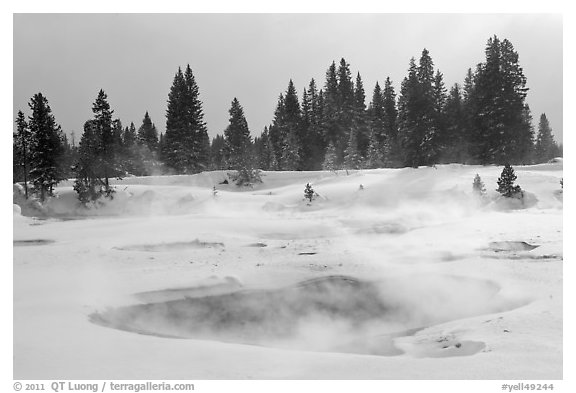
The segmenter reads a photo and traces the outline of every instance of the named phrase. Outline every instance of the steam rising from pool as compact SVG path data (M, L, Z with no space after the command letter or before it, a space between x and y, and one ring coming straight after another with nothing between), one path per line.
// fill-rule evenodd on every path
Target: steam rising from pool
M493 282L460 277L444 276L433 277L413 275L376 281L367 281L345 276L330 276L308 280L286 287L275 289L238 290L231 293L206 296L186 297L166 301L158 291L150 292L149 302L156 296L162 301L117 308L90 315L90 321L100 325L132 332L163 337L197 339L313 351L324 351L392 356L404 353L394 343L395 338L410 335L424 327L443 322L491 312L503 311L518 306L517 302L498 297L499 287Z

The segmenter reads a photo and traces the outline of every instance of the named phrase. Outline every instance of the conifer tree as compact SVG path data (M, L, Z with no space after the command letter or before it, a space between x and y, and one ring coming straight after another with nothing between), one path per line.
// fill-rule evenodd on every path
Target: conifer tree
M237 172L230 175L231 179L238 185L252 185L256 182L261 182L259 170L255 167L252 140L243 109L238 100L234 97L229 112L229 124L224 133L224 157L228 169L232 169Z
M384 89L382 91L382 105L384 113L384 133L390 141L395 142L397 137L398 130L397 125L397 117L398 115L396 105L396 95L391 81L388 76L385 81Z
M247 161L246 156L250 154L252 140L243 109L238 100L234 97L229 112L229 124L224 132L224 137L225 143L224 152L227 169L234 169L238 170L242 163Z
M300 146L298 138L295 132L292 131L286 136L282 153L281 161L283 170L293 171L301 169L300 168L302 158L300 154Z
M551 128L548 120L545 114L541 114L538 129L538 133L535 147L535 151L537 162L547 162L554 157L558 149L553 137Z
M46 98L41 93L37 93L32 98L29 104L32 113L28 121L29 132L31 136L30 151L30 179L34 186L39 192L41 201L45 200L47 196L51 196L54 188L60 181L65 179L65 172L62 166L62 157L64 152L63 141L63 134L60 126L56 124L54 116Z
M304 194L306 199L308 199L310 204L313 200L315 195L315 193L310 183L307 183L305 187Z
M199 98L199 90L190 66L188 64L183 74L180 67L174 78L168 99L166 130L162 156L168 166L179 173L196 173L207 168L210 163L210 142L203 116L202 103Z
M226 161L224 157L225 153L225 140L223 135L217 134L213 139L211 145L211 150L212 168L215 170L219 170L226 169Z
M336 171L338 168L338 162L337 153L335 145L331 142L330 142L326 150L324 159L323 164L323 170Z
M365 156L369 145L370 130L368 122L367 111L365 101L365 93L362 80L359 72L358 71L354 88L354 112L352 129L355 130L357 141L358 151L361 156Z
M522 191L520 185L514 185L514 183L517 178L512 167L508 163L504 167L500 177L498 178L497 182L498 186L497 191L505 197L517 197Z
M285 116L284 95L280 94L278 99L273 121L268 130L269 132L270 149L271 157L270 170L280 170L281 168L279 162L282 152L284 142L283 131L281 130L285 121Z
M146 146L152 152L157 151L158 141L158 133L155 126L152 122L147 110L143 119L142 124L138 130L138 139L139 143Z
M315 79L311 79L307 90L304 90L302 102L302 159L302 170L316 170L321 168L321 161L325 147L322 132L322 93L317 90Z
M360 169L362 162L362 157L359 152L358 146L357 131L352 128L349 138L347 146L344 152L344 167L347 169Z
M445 131L443 161L447 163L451 163L455 162L464 163L468 160L468 141L466 133L468 129L466 119L465 105L460 87L457 83L451 89L446 101L445 110L446 127Z
M340 107L340 97L336 64L333 61L326 73L326 79L323 91L323 120L322 125L324 140L327 145L330 143L336 147L339 142L343 134L343 128L340 122L340 116L341 112Z
M96 128L96 132L99 137L99 145L97 149L97 156L99 159L101 173L107 193L111 191L109 183L110 177L119 176L121 172L117 161L115 144L116 140L114 136L112 115L114 111L110 107L106 93L101 89L92 107L94 115L94 125Z
M76 166L76 180L74 185L74 189L78 194L79 200L84 204L95 201L103 195L106 195L106 189L104 181L102 179L103 167L100 152L102 141L101 134L96 120L92 119L85 122L84 129L79 145L79 153L78 162Z
M370 134L380 143L387 137L386 132L386 115L384 105L383 93L377 81L372 94L372 99L369 105L368 110L368 116L370 124Z
M382 161L383 156L378 142L376 138L374 133L371 133L369 145L366 158L365 167L369 169L379 168L382 167Z
M478 65L476 72L473 79L474 85L469 98L471 105L471 122L472 126L471 141L472 152L479 163L485 164L489 163L526 162L529 158L533 141L533 132L530 122L529 109L524 101L527 93L526 79L519 64L519 58L512 45L507 39L501 41L495 36L488 40L485 51L486 61Z
M424 138L424 131L420 123L419 102L421 94L420 91L420 85L417 73L417 68L414 57L410 61L408 76L404 78L401 87L400 95L398 103L398 124L399 142L403 151L404 165L417 167L423 163L422 150L422 142Z
M478 196L482 197L485 195L486 191L485 186L479 175L480 174L476 174L473 183L473 193Z
M22 111L18 111L16 122L16 132L13 136L13 169L14 181L23 180L25 193L25 198L28 199L28 177L30 157L30 146L32 142L31 134L28 127L25 117Z

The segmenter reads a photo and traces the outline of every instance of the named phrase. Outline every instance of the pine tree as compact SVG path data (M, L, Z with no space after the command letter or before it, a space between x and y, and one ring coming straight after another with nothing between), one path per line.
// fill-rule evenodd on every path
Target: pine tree
M298 138L295 132L290 132L287 136L285 140L281 158L282 168L283 170L294 171L299 170L300 168L302 158L300 154L300 146Z
M228 169L233 169L237 172L229 175L234 182L239 186L251 186L257 182L261 182L260 171L255 167L252 140L243 109L238 100L234 98L229 111L230 117L228 126L224 132L224 157Z
M315 195L315 193L310 183L307 183L305 187L304 194L306 199L308 199L310 204L313 200Z
M347 146L344 152L344 165L345 169L351 169L353 170L361 168L362 161L362 157L359 152L358 145L357 133L355 129L352 129L349 138Z
M78 194L79 200L84 204L95 201L106 194L106 186L102 178L102 160L100 156L100 150L102 142L101 135L97 122L94 120L88 120L84 125L84 130L79 145L79 153L78 162L76 166L76 180L74 185L74 189Z
M384 158L382 150L375 133L373 131L370 136L369 144L367 154L365 167L372 169L376 168L380 168L384 166Z
M437 106L443 104L437 104L437 97L443 93L437 93L443 89L442 75L438 73L440 86L436 87L437 82L434 72L434 65L427 49L423 49L417 71L417 75L420 87L420 95L417 106L417 111L419 114L417 124L423 137L420 141L421 146L420 153L420 163L427 165L435 163L440 151L440 131L438 127L438 117ZM442 98L438 97L439 101Z
M358 151L361 156L365 156L369 145L370 129L368 123L367 109L365 103L365 93L362 80L359 72L358 71L354 88L354 109L353 124L352 126L355 131L358 145Z
M482 197L485 195L486 191L485 186L478 173L476 175L473 182L473 193L478 196Z
M158 144L158 133L155 126L152 122L150 117L147 110L143 119L142 124L138 130L138 140L140 144L147 146L150 151L153 152L157 150Z
M339 101L338 82L337 71L335 62L332 63L326 72L326 79L323 91L323 111L322 132L326 146L331 142L334 146L339 141L341 133L341 125L339 122L339 112L340 114Z
M382 106L384 113L384 133L390 141L395 142L397 137L398 130L397 123L397 119L398 115L396 105L396 95L391 81L389 77L386 77L384 88L382 92Z
M94 115L94 125L99 138L99 145L97 149L97 156L100 162L102 172L100 176L104 178L106 193L111 193L109 182L110 177L119 176L121 172L115 152L116 151L112 117L113 113L108 102L106 93L101 89L92 107Z
M313 78L309 84L308 89L304 90L302 102L302 126L301 124L303 138L302 139L302 170L316 170L321 168L321 161L325 147L322 132L322 93L317 90L316 84Z
M398 103L398 136L400 145L402 149L404 165L411 166L416 168L423 163L423 159L422 146L425 133L421 124L419 101L421 98L420 85L417 73L417 68L414 57L410 61L408 76L404 78L401 87L400 95Z
M65 180L65 172L62 167L62 156L64 152L63 143L63 134L59 125L57 125L54 116L46 98L41 93L37 93L32 98L29 104L32 114L29 118L28 125L31 137L30 152L30 179L34 186L40 193L41 202L45 200L47 196L51 196L54 188L61 180Z
M24 184L25 198L28 199L28 177L30 157L30 148L32 140L30 131L24 115L22 111L18 111L16 122L16 132L13 136L13 166L14 182L18 181L22 179Z
M179 173L197 173L207 168L210 163L210 142L203 116L202 103L199 98L199 90L190 66L187 65L184 74L180 67L175 75L168 99L168 103L165 139L162 155L167 165Z
M537 162L546 162L555 157L555 152L556 154L558 148L552 134L552 130L550 126L549 122L545 114L541 114L538 129L538 133L535 147L535 151Z
M462 93L459 85L455 84L451 89L446 101L445 110L446 127L445 131L444 144L445 150L443 156L443 161L449 163L457 162L464 163L468 160L468 150L467 127L465 107L465 103L462 97Z
M437 134L435 148L436 152L432 158L432 163L439 162L442 156L446 151L448 146L451 142L448 138L447 131L446 105L447 101L447 94L443 79L443 75L438 69L435 74L433 87L434 97L433 105L434 111L434 127Z
M387 136L386 131L386 114L384 106L384 100L383 93L380 87L377 81L373 90L372 99L368 108L368 116L370 124L371 135L373 135L380 144Z
M512 45L507 39L501 41L495 36L488 40L485 51L486 61L478 65L476 72L473 79L474 85L468 97L471 111L470 115L472 128L471 139L472 152L477 162L484 164L495 163L515 162L520 163L529 161L533 142L533 131L531 126L529 109L525 102L527 92L526 79L519 64L519 58Z
M323 170L336 171L338 168L337 153L336 148L332 142L330 142L326 150L326 151L323 164Z
M248 124L245 117L243 109L238 100L234 97L229 112L229 124L224 132L224 137L225 143L224 152L227 169L234 169L238 170L240 165L246 161L246 156L250 154L250 150L252 143L250 132L248 128Z
M213 139L211 145L211 150L212 168L215 170L219 170L226 169L225 150L225 141L224 136L217 134Z
M518 185L514 185L514 183L517 178L512 167L508 164L506 164L503 169L501 175L497 181L498 187L497 191L505 197L516 197L522 193L521 187Z

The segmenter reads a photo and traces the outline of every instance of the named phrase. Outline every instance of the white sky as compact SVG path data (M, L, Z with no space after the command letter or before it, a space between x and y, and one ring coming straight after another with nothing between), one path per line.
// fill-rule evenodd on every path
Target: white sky
M326 69L334 59L337 63L342 56L349 62L354 76L359 71L363 79L368 103L376 80L382 83L390 75L398 94L401 80L406 76L410 56L418 59L424 46L429 50L436 67L443 73L448 88L455 82L462 83L467 69L484 60L484 49L487 39L496 33L500 39L508 38L518 52L530 89L527 100L531 108L536 128L541 113L546 113L558 141L562 142L562 14L239 14L14 14L13 85L14 118L18 110L28 111L29 97L40 91L48 98L56 118L66 132L75 131L78 142L85 121L92 117L91 107L101 87L108 95L110 104L125 126L132 122L139 128L145 112L149 112L159 131L164 131L167 96L177 67L190 63L198 84L210 136L222 133L228 122L228 109L233 98L237 97L243 106L252 134L257 136L272 120L278 94L283 93L292 77L300 95L311 79L315 78L319 87L323 87Z

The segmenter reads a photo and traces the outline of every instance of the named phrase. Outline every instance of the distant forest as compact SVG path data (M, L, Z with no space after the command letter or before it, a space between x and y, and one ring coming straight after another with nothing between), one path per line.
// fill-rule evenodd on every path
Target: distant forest
M13 139L13 182L22 182L44 200L59 182L68 178L76 178L75 188L84 203L113 193L109 178L158 174L191 174L209 170L232 170L245 174L246 183L257 177L260 170L296 171L412 167L451 163L474 164L528 164L545 162L562 154L562 146L555 142L545 113L540 115L537 132L534 131L532 115L525 101L528 90L518 54L510 41L493 36L486 42L485 61L468 70L462 84L456 84L448 89L428 50L424 49L418 60L410 59L408 71L397 94L389 77L382 86L377 82L372 90L370 102L366 106L366 94L360 73L353 77L345 58L328 66L322 88L312 78L300 97L291 79L286 90L279 95L272 122L256 137L252 137L240 102L234 97L229 112L229 124L223 135L218 135L210 141L197 85L190 65L176 72L168 98L165 133L160 135L147 112L137 130L133 122L126 126L114 114L102 89L92 106L93 118L86 121L79 144L71 143L57 122L44 95L38 92L29 102L30 116L18 111Z

